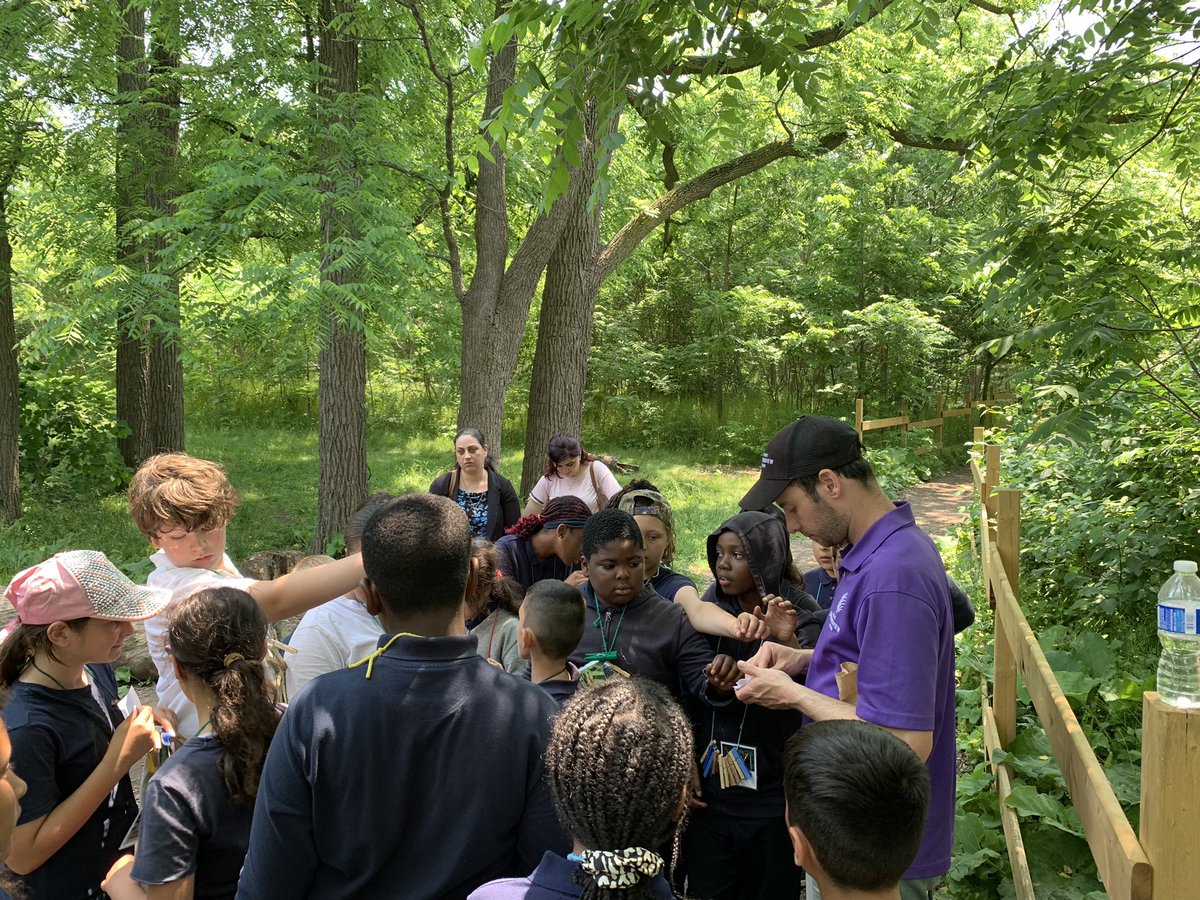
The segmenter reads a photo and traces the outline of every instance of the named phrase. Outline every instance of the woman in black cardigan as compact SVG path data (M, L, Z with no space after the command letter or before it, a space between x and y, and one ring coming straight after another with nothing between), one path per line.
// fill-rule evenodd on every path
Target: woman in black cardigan
M520 518L520 507L513 485L496 470L488 455L488 446L481 432L473 427L459 430L454 441L456 464L453 469L434 480L429 489L430 493L448 497L458 503L467 515L473 536L496 541Z

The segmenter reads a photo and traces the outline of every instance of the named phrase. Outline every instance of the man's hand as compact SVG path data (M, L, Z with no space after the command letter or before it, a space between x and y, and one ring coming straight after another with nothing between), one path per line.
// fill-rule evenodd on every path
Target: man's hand
M734 684L741 676L734 659L727 654L718 654L705 669L710 685L721 694L728 695L733 689Z
M799 676L808 670L813 651L789 647L773 642L766 642L748 662L753 666L765 669L780 669L792 677ZM744 664L740 664L743 672L747 671Z
M757 705L774 709L799 709L798 693L804 689L794 683L791 676L781 669L764 668L740 661L737 666L748 679L736 691L737 698L744 703Z

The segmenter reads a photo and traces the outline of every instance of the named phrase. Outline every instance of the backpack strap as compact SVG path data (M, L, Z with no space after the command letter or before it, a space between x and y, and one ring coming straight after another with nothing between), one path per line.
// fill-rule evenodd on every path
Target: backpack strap
M455 498L459 474L459 470L457 467L452 470L449 484L446 496L451 499Z
M600 490L594 468L593 461L589 461L588 466L592 485L597 501L597 509L601 510L606 507L608 499Z

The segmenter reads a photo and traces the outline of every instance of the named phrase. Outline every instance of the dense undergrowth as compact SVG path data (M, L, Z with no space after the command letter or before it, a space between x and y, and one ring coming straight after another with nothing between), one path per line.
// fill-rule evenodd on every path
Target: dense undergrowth
M1196 524L1200 503L1195 477L1200 456L1200 439L1186 421L1172 420L1161 407L1150 417L1107 417L1090 441L1034 440L1042 420L1033 406L1016 415L1009 429L990 434L1003 447L1003 485L1022 489L1021 602L1028 620L1135 830L1139 813L1142 692L1153 689L1159 648L1155 627L1155 596L1176 558L1196 558L1200 545ZM992 776L986 770L980 712L980 678L991 677L993 620L986 603L979 602L980 616L958 645L960 745L967 771L959 777L955 854L948 885L952 896L977 900L1014 895ZM1017 738L1004 757L1016 774L1010 803L1020 815L1026 850L1039 899L1106 897L1060 771L1022 683L1019 689ZM978 588L977 537L965 526L948 542L943 553L957 578Z

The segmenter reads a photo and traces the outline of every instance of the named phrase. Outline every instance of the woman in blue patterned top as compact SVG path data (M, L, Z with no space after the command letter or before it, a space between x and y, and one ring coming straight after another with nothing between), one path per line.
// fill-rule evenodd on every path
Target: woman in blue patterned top
M488 454L488 445L482 433L473 427L459 430L454 442L456 462L455 467L434 480L429 489L430 493L448 497L456 502L467 515L473 536L496 541L520 518L520 505L513 485L497 471Z

